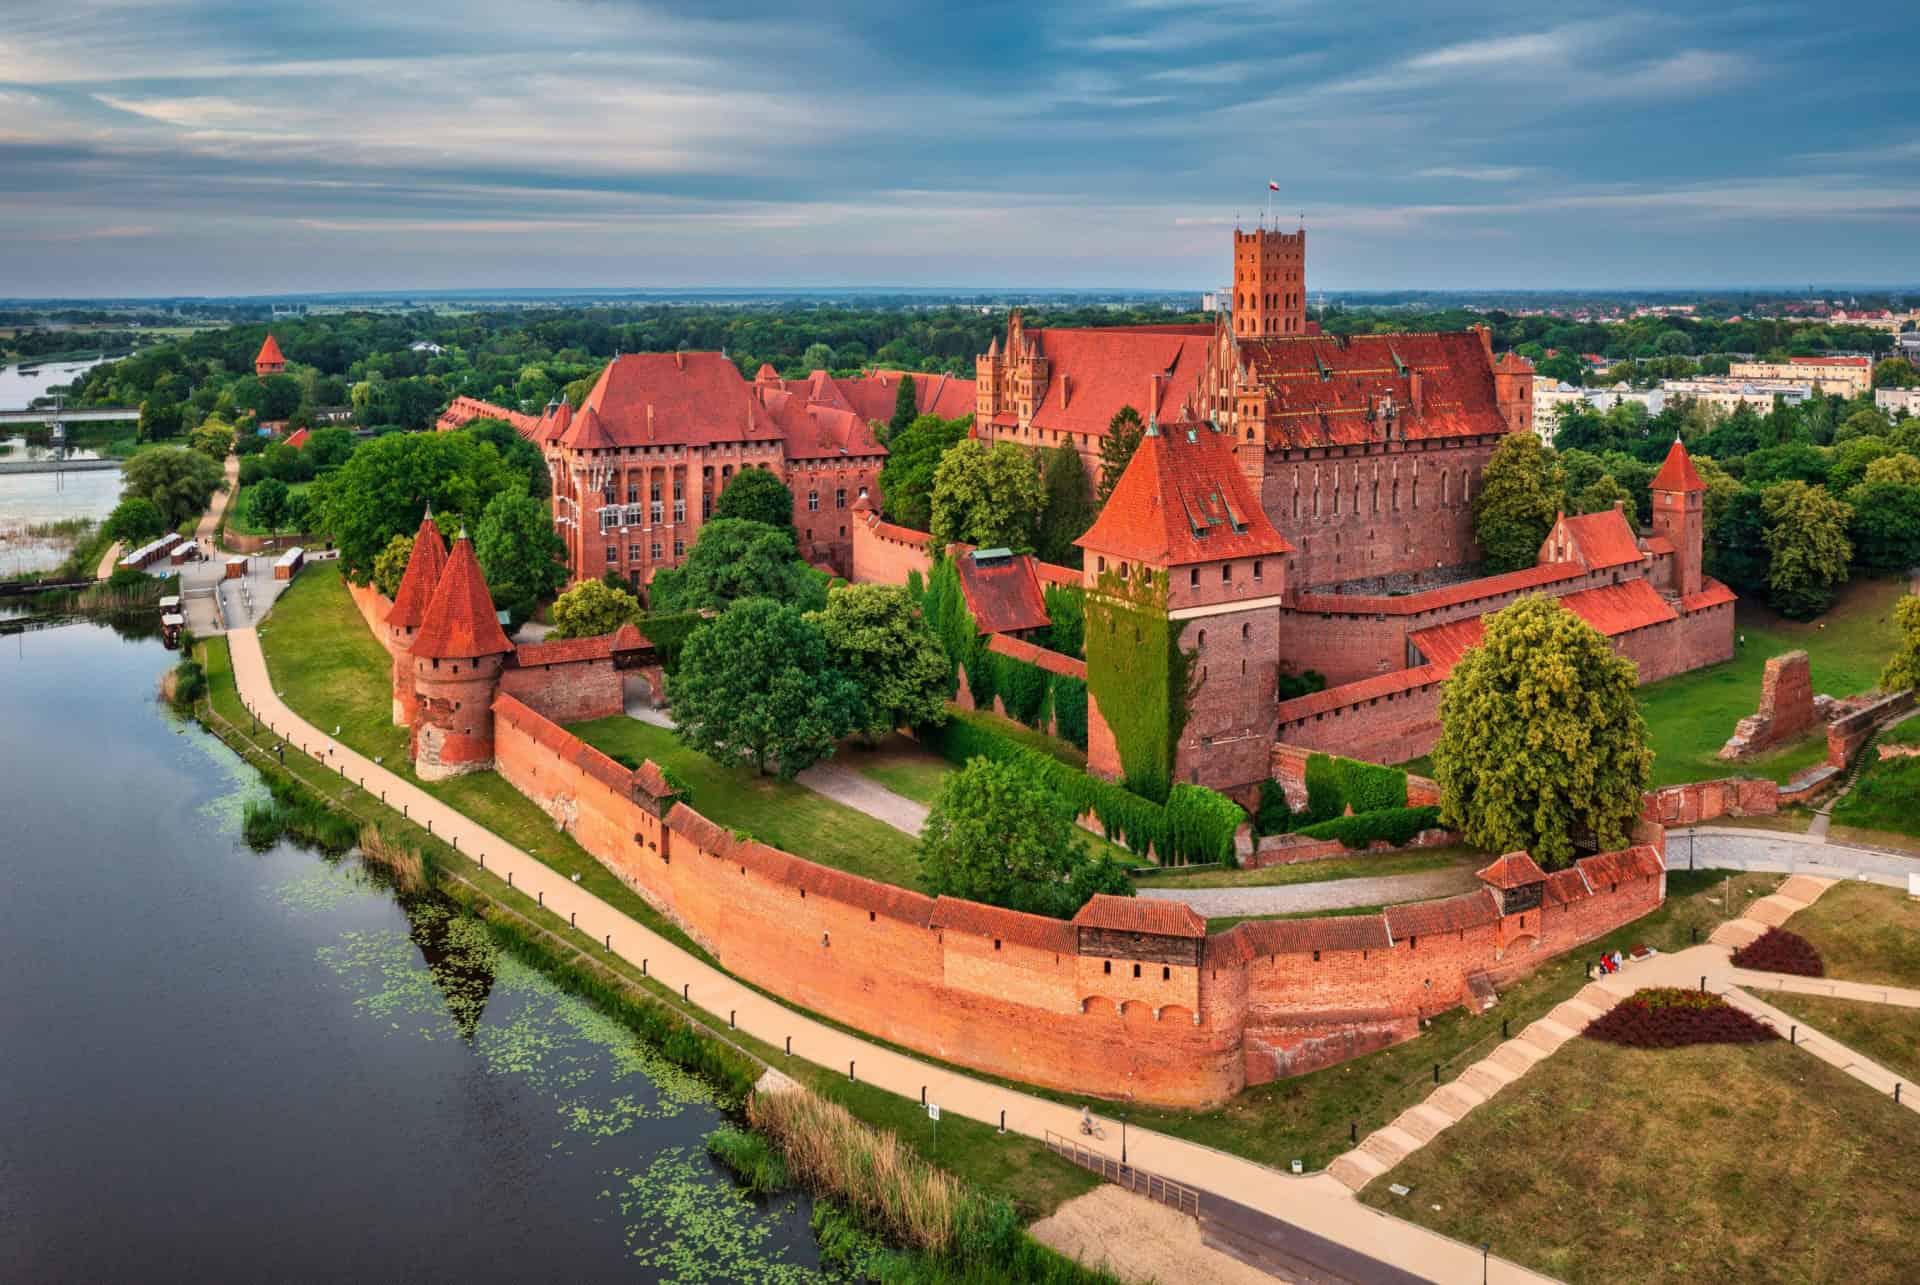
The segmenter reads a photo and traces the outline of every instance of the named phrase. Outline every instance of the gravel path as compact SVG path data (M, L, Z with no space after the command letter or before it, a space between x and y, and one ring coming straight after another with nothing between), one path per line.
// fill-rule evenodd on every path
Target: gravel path
M1388 904L1450 896L1482 886L1471 868L1465 867L1393 876L1365 877L1283 886L1195 889L1165 888L1139 888L1138 896L1185 902L1204 918L1279 914Z
M1920 874L1920 857L1845 845L1786 832L1707 826L1690 829L1670 829L1667 834L1667 864L1671 870L1720 868L1779 873L1807 873L1829 877L1865 880L1904 888L1910 875Z

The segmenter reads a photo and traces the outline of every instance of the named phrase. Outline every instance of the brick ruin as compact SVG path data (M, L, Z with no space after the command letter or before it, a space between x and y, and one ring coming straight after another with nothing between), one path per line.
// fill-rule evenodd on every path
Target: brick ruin
M1730 738L1717 754L1723 760L1744 759L1797 739L1814 725L1818 718L1810 671L1809 657L1803 649L1768 658L1763 673L1759 705L1756 713L1741 720Z

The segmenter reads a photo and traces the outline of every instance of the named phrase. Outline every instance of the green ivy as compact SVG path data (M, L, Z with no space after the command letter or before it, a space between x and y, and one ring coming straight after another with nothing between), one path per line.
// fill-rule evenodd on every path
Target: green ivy
M1294 817L1284 791L1278 781L1263 778L1259 787L1259 801L1254 820L1255 833L1259 836L1284 833L1291 829Z
M1349 806L1355 814L1403 808L1407 805L1407 775L1403 770L1346 758L1316 753L1309 756L1305 771L1305 780L1308 793L1307 816L1310 822L1320 822L1342 815Z
M1087 685L1083 680L1063 675L1055 675L1052 687L1052 708L1057 724L1058 735L1085 752L1088 740Z
M1087 599L1085 639L1090 689L1115 740L1127 788L1158 803L1167 799L1173 776L1175 749L1187 719L1191 658L1178 644L1185 623L1167 618L1168 575L1154 571L1124 579L1112 571L1100 576L1098 592Z
M1439 807L1430 805L1419 807L1404 807L1374 811L1339 817L1303 827L1295 832L1310 838L1338 839L1349 849L1364 849L1373 841L1384 841L1397 846L1404 845L1421 832L1439 827Z
M669 673L675 672L687 639L704 621L704 617L694 612L642 616L637 623L642 634L655 646L661 657L663 668Z
M1320 753L1309 755L1304 774L1308 800L1305 815L1309 825L1342 816L1346 803L1343 779L1330 756Z
M1079 587L1049 584L1044 587L1043 599L1050 623L1041 644L1051 650L1079 659L1084 659L1085 595Z

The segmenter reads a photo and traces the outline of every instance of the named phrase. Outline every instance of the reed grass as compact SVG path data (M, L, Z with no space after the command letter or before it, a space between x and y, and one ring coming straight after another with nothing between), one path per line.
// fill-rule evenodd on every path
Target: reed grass
M771 1196L791 1186L791 1177L779 1152L766 1136L725 1125L707 1136L706 1145L709 1154L729 1169L752 1194L759 1196Z
M410 847L391 838L375 824L361 825L358 836L358 846L364 860L386 870L397 890L406 896L418 896L431 891L435 883L430 866L430 859L418 847Z

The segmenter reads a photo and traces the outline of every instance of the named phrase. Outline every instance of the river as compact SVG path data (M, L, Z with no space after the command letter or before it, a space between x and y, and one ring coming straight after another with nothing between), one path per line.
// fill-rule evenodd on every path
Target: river
M172 659L155 640L127 638L94 623L0 638L0 825L0 1227L0 1280L472 1280L807 1281L821 1278L803 1199L750 1202L704 1153L703 1138L724 1120L703 1085L661 1061L614 1023L430 910L411 914L352 859L331 860L287 843L256 853L239 839L243 802L264 795L255 775L218 741L167 713L153 698L157 677Z
M68 473L0 473L0 577L50 570L60 564L71 547L70 539L33 533L28 528L74 518L103 520L117 503L120 492L120 470L102 470ZM21 409L52 386L69 383L98 361L49 363L23 375L16 364L0 367L0 409ZM19 460L38 453L39 448L30 448L24 435L0 437L0 458ZM78 451L75 457L96 457L93 451Z

